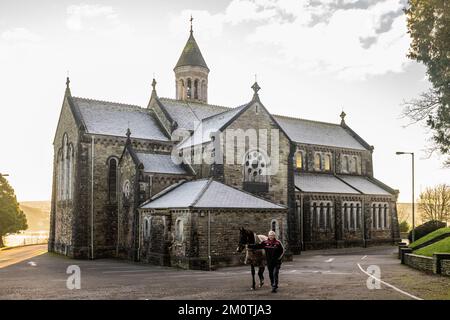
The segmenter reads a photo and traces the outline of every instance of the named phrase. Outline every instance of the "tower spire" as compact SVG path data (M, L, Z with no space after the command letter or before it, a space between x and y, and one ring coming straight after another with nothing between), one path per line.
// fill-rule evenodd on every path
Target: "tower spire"
M180 100L192 100L207 103L208 77L209 69L203 57L199 47L193 35L193 18L191 14L190 21L190 35L179 58L177 63L174 68L176 84L176 98Z

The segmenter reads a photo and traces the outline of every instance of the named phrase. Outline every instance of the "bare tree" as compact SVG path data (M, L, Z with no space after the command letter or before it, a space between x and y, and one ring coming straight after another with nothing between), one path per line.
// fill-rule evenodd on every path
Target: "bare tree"
M401 206L397 205L397 211L398 221L400 222L404 221L408 221L409 219L409 213L407 209L403 205Z
M424 190L419 197L419 208L422 214L423 219L427 221L432 220L436 220L440 221L445 222L449 221L450 217L450 186L446 184L441 184L434 187L429 187Z

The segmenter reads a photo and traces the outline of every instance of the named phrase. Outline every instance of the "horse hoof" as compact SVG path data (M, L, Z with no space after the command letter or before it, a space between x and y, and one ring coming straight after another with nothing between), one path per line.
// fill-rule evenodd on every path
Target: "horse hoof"
M261 282L259 285L259 288L263 287L264 283L265 282Z
M253 291L256 289L253 287L249 288Z

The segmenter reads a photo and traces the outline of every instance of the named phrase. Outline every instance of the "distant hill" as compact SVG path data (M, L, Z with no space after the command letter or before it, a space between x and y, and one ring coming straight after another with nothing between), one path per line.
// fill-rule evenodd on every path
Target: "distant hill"
M51 202L49 201L24 201L19 203L20 208L26 215L29 228L28 227L27 231L49 231L50 218Z

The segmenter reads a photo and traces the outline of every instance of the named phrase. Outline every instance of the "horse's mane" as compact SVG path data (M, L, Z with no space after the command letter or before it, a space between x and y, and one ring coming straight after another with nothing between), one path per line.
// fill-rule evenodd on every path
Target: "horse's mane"
M268 237L264 235L260 234L258 235L253 231L249 229L244 229L248 236L252 237L254 241L255 244L258 244L268 239Z

